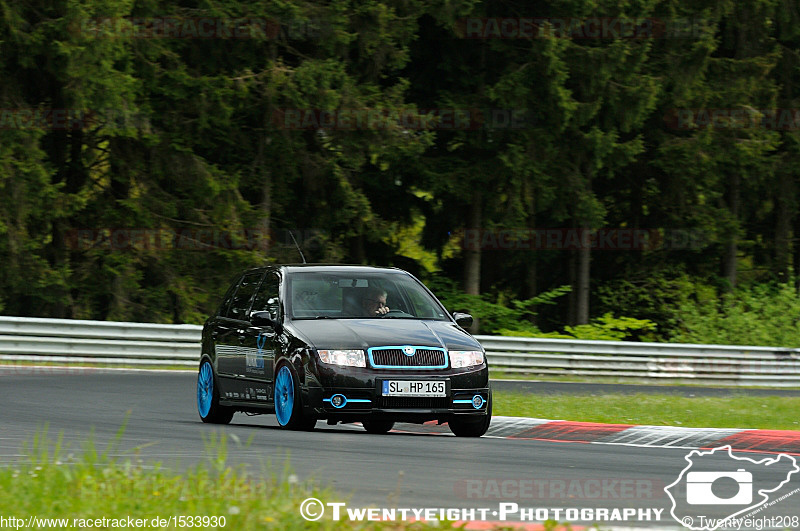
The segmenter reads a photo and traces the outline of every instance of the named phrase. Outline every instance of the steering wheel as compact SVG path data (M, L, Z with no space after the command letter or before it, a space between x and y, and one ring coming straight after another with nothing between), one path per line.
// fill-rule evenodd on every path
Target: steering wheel
M382 318L388 316L396 316L394 317L403 316L412 316L402 310L396 309L391 309L386 313L378 316Z

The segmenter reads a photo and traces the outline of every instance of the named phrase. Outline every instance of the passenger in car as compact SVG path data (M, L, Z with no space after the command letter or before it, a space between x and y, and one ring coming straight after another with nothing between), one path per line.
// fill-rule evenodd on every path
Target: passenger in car
M369 287L366 291L361 300L361 306L364 311L366 316L372 317L377 316L384 315L390 311L390 308L386 305L387 301L387 292L377 287Z

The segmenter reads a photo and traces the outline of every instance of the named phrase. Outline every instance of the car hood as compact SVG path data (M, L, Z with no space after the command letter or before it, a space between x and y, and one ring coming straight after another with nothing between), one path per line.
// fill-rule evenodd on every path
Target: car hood
M443 347L449 350L481 350L480 344L474 338L450 321L439 321L404 319L366 318L364 319L341 319L293 320L290 325L301 338L318 349L365 349L378 346L430 346Z

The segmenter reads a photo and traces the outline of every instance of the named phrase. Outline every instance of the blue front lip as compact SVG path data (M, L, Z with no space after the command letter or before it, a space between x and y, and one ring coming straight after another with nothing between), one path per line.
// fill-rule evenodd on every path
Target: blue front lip
M333 395L329 398L323 398L323 402L327 402L333 407L339 409L343 408L349 403L371 403L371 400L367 399L348 399L344 394L338 393ZM343 400L342 404L337 406L332 403L332 399L336 396L342 396Z

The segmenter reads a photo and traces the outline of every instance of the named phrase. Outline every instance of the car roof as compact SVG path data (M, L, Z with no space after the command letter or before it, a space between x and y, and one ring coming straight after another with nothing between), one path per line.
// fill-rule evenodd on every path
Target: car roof
M243 273L247 273L266 270L282 270L288 273L297 272L332 272L351 273L388 272L410 274L402 269L394 267L368 266L362 265L338 264L321 264L313 263L311 264L277 264L248 269Z
M391 272L406 273L403 270L392 267L386 267L342 264L291 264L281 266L281 268L288 272L302 271L305 272L336 272L359 273L363 273L380 271Z

